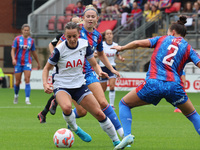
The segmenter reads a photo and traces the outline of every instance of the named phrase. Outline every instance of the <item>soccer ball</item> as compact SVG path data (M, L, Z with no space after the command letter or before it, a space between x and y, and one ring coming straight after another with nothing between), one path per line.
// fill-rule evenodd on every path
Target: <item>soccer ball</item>
M55 143L56 147L63 148L69 148L73 145L74 141L74 136L72 132L68 129L64 128L60 128L62 129L58 129L55 133L53 137L54 145Z

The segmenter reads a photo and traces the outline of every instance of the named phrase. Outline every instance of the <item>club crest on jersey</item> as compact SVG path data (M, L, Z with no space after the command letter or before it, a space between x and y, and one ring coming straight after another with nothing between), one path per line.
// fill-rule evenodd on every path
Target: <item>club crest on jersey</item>
M82 55L82 50L79 50L81 57Z
M82 59L78 59L78 60L67 61L66 66L66 68L70 68L68 67L72 68L80 66L84 65L83 64L81 60Z

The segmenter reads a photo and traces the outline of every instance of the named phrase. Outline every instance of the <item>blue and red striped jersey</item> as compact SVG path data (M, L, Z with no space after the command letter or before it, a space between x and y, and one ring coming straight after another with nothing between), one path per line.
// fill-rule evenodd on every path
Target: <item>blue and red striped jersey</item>
M103 51L103 46L102 41L103 41L101 33L99 33L95 28L93 32L88 32L82 25L82 30L80 32L80 38L82 38L88 40L89 43L93 52L96 50L100 52ZM83 73L87 73L93 71L93 69L89 63L87 59L85 59L85 62L83 68Z
M15 53L15 58L17 62L17 65L21 65L30 64L32 63L31 51L35 51L35 46L34 41L31 37L25 38L21 35L20 35L16 37L13 42L12 47L15 48L16 48Z
M96 50L100 52L103 51L103 41L101 33L99 33L95 28L93 32L88 32L84 27L83 25L82 28L80 31L80 38L88 40L89 44L90 45L93 52ZM83 73L87 73L95 70L93 70L93 69L87 60L86 58L84 64L83 69ZM62 41L66 40L65 36L64 35L59 39Z
M187 41L185 41L182 37L166 36L159 36L149 39L149 40L151 44L150 48L154 48L154 51L152 55L149 67L147 74L147 79L157 79L167 81L173 81L181 83L181 81L180 77L183 73L183 71L184 67L187 63L192 61L196 66L199 61L200 63L200 55L189 45Z

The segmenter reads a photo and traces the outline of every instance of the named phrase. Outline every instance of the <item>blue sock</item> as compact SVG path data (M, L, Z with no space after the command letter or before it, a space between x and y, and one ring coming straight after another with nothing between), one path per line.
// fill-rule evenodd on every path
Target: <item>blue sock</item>
M193 124L198 134L200 135L200 116L196 111L195 109L192 113L186 116Z
M112 107L108 104L106 108L103 109L104 114L110 119L114 126L116 130L120 129L122 127L118 118L118 117Z
M14 86L14 92L17 96L18 95L20 87L15 85Z
M77 112L76 108L73 109L75 116L75 118L80 118L80 117Z
M30 97L31 88L29 83L25 85L25 93L26 97Z
M132 116L131 111L128 105L124 102L123 98L122 98L119 104L119 114L121 122L123 127L124 133L124 137L130 134L131 134L131 128L132 120Z

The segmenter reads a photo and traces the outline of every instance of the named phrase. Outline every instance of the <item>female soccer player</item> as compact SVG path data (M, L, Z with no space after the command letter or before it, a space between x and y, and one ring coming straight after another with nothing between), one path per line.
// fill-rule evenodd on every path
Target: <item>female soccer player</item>
M103 35L104 40L103 43L103 48L104 52L108 58L108 59L110 63L116 71L115 65L116 67L115 59L116 55L119 60L124 61L124 58L114 49L110 49L111 47L119 45L117 43L113 42L113 35L112 30L109 29L105 31ZM109 80L109 84L110 88L109 95L110 105L115 109L114 105L115 97L115 89L116 75L111 72L100 60L99 62L100 67L101 65L101 69L109 75L109 79L108 78L104 78L100 77L100 82L104 92L106 91L107 87L107 81Z
M80 38L82 38L88 40L90 45L93 53L96 49L98 57L105 65L110 71L118 76L120 76L118 72L112 67L107 58L103 50L102 40L102 36L95 28L96 24L98 20L98 13L96 9L92 5L88 5L84 11L83 16L83 20L84 24L80 32ZM92 92L96 99L99 103L101 107L101 108L105 114L112 122L120 136L123 137L123 130L121 126L120 122L115 112L111 106L108 103L105 97L104 93L100 84L93 69L87 60L85 60L84 64L83 73L85 74L86 84L88 87ZM76 102L74 102L75 107L74 111L76 115L76 118L82 117L86 115L87 111L85 110L79 105L78 106ZM65 36L62 36L61 39L58 44L65 40Z
M22 33L23 34L18 36L14 39L11 52L12 62L12 63L14 66L15 71L14 72L15 76L15 80L14 91L15 92L14 99L14 104L17 104L18 102L18 94L20 89L19 85L20 85L22 73L24 72L25 82L26 83L25 88L25 92L26 98L25 100L26 104L31 104L29 99L31 90L30 83L30 78L32 66L31 62L32 64L31 51L38 65L37 68L38 70L40 67L40 65L37 54L35 50L35 46L34 41L30 36L29 38L30 32L30 27L28 24L24 24L21 29Z
M102 128L109 136L112 140L114 144L120 142L114 127L109 118L107 118L101 109L98 103L85 83L83 71L83 67L85 58L86 57L89 62L99 76L109 76L103 72L93 56L93 52L90 47L88 41L84 39L79 39L79 27L76 23L68 22L65 28L66 41L65 41L60 44L55 48L43 70L43 84L45 93L50 93L54 92L55 96L56 96L56 100L60 106L63 112L63 116L65 120L68 124L71 130L75 132L83 141L87 142L91 142L91 137L86 133L79 127L77 126L74 112L72 110L72 106L71 101L73 99L82 106L94 116L99 122ZM48 78L49 70L54 66L56 66L56 72L53 79L54 81L53 86L50 84L48 84Z
M175 23L174 23L169 27L168 32L166 36L158 36L150 39L138 40L131 42L124 46L115 46L112 48L122 51L128 49L134 49L140 47L151 47L155 49L151 58L150 64L145 81L135 89L133 90L123 97L119 104L119 113L122 124L124 130L124 134L125 138L114 149L122 149L128 144L132 143L134 139L131 133L131 126L132 120L131 109L135 107L144 105L151 104L157 105L163 97L164 98L175 107L177 106L182 112L193 124L199 135L200 133L200 117L184 90L183 83L181 79L182 72L184 67L187 63L191 61L200 68L200 57L196 51L184 40L186 33L186 28L184 25L186 22L186 16L180 16L179 20Z

